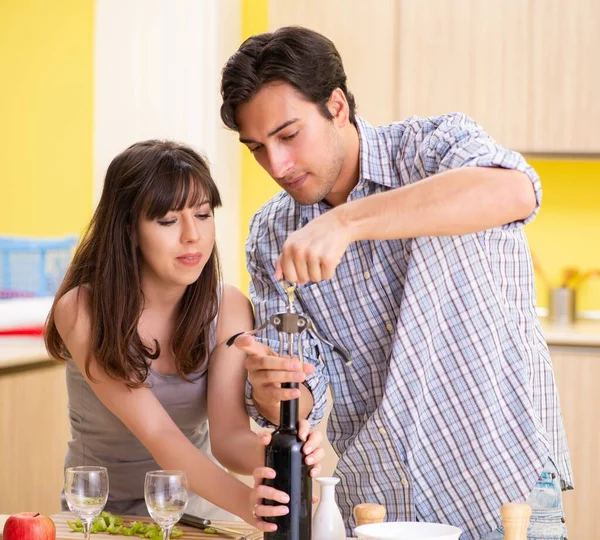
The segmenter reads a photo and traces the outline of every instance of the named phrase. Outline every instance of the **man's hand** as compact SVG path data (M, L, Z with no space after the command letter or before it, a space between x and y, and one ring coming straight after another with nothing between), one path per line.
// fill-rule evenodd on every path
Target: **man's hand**
M284 243L281 253L276 262L275 277L279 280L284 279L288 282L304 284L309 281L316 282L332 278L347 248L353 240L350 228L341 217L342 213L335 208L311 221L307 225L291 234Z
M309 403L301 401L300 414L312 410L312 396L307 388L293 389L281 388L281 383L288 383L295 382L300 384L305 381L307 375L312 374L316 368L311 364L305 361L302 370L298 359L286 357L280 357L267 346L257 342L252 336L242 335L237 337L234 344L248 355L244 364L248 372L248 378L252 386L252 397L261 414L275 424L279 416L280 402L302 397L307 395L311 398Z

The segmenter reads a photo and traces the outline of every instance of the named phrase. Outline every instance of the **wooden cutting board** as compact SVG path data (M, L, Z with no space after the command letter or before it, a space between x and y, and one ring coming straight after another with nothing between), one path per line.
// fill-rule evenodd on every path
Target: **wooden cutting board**
M73 532L67 524L67 519L72 521L78 518L69 512L62 512L51 516L56 526L57 540L82 540L84 534ZM227 536L219 534L207 534L195 528L183 525L176 525L185 533L179 540L215 540L219 539L240 540L244 536ZM244 522L232 522L214 521L214 524L237 530L243 533L248 540L259 540L263 538L263 534ZM127 537L120 535L113 535L106 533L95 533L91 535L91 540L141 540L137 537ZM152 522L151 518L139 516L122 516L124 521L128 525L131 521ZM2 527L0 527L0 540L2 540Z

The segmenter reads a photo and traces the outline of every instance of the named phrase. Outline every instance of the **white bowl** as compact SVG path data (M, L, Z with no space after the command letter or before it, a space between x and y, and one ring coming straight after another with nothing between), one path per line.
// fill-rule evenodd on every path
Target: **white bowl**
M355 528L355 533L359 540L459 540L462 530L456 527L448 525L435 523L415 522L386 522L384 523L366 524Z

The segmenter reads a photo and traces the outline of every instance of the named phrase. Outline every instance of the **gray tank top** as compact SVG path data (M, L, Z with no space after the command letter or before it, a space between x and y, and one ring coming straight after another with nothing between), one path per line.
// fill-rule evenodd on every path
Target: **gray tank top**
M144 499L144 481L146 472L160 468L148 451L119 419L108 410L96 396L73 361L69 360L66 367L66 376L71 436L65 461L65 467L95 465L107 467L109 477L109 496L105 509L115 514L148 515ZM163 375L150 368L147 380L153 393L179 428L193 444L215 462L210 452L207 416L207 370L189 374L190 383L175 375ZM232 520L237 518L191 493L186 512L212 519ZM211 326L209 348L209 355L216 347L216 317ZM63 509L67 508L63 496Z

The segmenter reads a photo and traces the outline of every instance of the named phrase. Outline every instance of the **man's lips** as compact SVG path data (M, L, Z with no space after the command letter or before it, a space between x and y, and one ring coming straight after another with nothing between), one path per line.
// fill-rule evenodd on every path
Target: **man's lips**
M306 179L309 173L305 173L301 175L296 177L290 181L288 181L284 182L284 186L287 188L292 189L296 189L298 188L303 184Z

